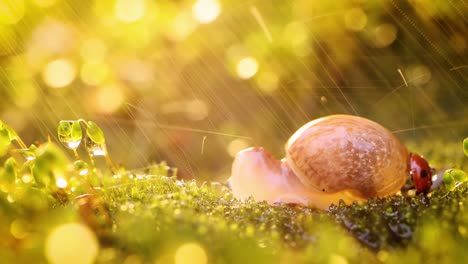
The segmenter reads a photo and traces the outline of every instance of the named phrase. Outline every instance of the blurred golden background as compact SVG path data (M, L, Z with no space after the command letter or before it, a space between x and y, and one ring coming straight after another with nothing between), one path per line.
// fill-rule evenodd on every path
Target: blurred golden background
M178 167L180 177L216 180L228 178L232 159L237 151L248 146L264 146L278 157L283 155L283 145L291 134L306 121L325 115L337 113L356 114L373 119L395 132L399 138L416 147L438 141L459 143L468 133L468 5L460 1L413 0L409 1L306 1L160 0L0 0L0 118L13 127L29 145L36 140L45 141L49 135L56 140L56 127L60 120L83 118L97 122L104 129L110 154L114 161L130 168L144 167L155 161L166 160L170 166Z

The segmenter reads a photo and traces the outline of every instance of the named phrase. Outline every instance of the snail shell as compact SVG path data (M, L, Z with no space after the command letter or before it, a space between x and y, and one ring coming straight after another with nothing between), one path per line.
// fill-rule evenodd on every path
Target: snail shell
M333 115L312 121L303 126L291 137L286 145L286 160L288 164L301 181L309 187L328 193L333 193L344 190L352 190L363 197L381 197L396 193L404 184L408 175L407 170L408 153L406 149L392 133L377 123L361 117L345 115Z
M311 121L303 126L293 134L286 144L286 157L280 161L275 159L267 152L260 148L252 148L239 152L233 164L232 176L229 180L233 193L237 197L242 199L251 196L258 200L265 200L272 203L278 202L297 203L315 206L322 209L327 209L331 203L337 204L341 198L347 203L358 200L365 200L372 197L384 197L397 193L404 184L408 176L408 153L406 149L392 133L377 123L364 118L348 115L331 115Z

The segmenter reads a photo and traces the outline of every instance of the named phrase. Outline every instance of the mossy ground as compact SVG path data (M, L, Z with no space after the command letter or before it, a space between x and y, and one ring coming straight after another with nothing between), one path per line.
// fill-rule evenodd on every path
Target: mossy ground
M205 263L205 256L209 263L452 263L464 263L468 261L468 181L450 191L443 185L428 195L395 196L383 199L373 199L361 203L332 205L327 212L292 204L271 205L253 200L241 201L235 199L226 184L178 180L173 170L164 163L154 165L140 171L110 170L90 167L88 173L83 173L84 163L71 162L59 147L49 142L22 155L34 155L34 159L18 165L14 154L7 159L1 171L0 214L0 258L2 263L45 263L52 260L49 246L51 234L58 227L71 223L80 223L92 232L92 236L97 238L99 251L94 260L98 263L173 263L183 245L194 245L197 250L188 252L189 262L175 263L197 263L197 256L203 255L200 263ZM461 159L455 154L456 165L462 168L467 162L458 143ZM434 158L444 164L444 152L427 150ZM86 251L86 245L77 244L71 251ZM63 237L64 246L67 241L71 237Z
M178 247L189 242L196 242L205 250L210 263L286 263L315 262L319 263L392 262L460 263L468 259L468 210L468 184L463 184L451 192L441 189L433 193L431 197L419 196L408 198L397 196L385 199L379 199L360 204L334 206L326 213L309 208L291 205L269 205L263 202L246 201L242 202L235 200L224 185L206 183L199 185L193 181L183 182L171 177L149 174L141 177L113 179L101 188L88 195L61 202L40 190L28 190L28 196L34 195L39 201L31 199L10 203L4 193L1 198L2 237L1 256L5 262L16 263L45 262L44 243L48 233L53 227L68 222L83 221L98 235L101 249L97 259L97 263L121 263L130 256L143 262L170 263ZM27 235L19 239L9 233L11 222L19 218L27 220Z

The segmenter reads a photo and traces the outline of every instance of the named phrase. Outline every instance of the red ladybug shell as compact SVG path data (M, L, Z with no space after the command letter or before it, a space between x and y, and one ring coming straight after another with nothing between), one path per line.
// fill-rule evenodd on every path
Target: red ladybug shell
M427 161L423 158L417 154L411 153L409 158L410 164L410 169L411 177L417 193L428 193L432 185L432 172L430 167Z

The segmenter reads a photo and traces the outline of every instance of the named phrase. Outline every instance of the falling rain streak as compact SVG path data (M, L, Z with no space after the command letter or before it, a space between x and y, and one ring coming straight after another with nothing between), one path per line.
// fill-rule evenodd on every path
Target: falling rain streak
M178 168L180 177L224 181L229 175L233 156L243 148L260 145L270 149L277 158L283 155L283 142L301 125L317 117L337 113L358 114L376 121L391 129L403 141L424 148L424 142L459 140L467 134L468 96L466 91L468 56L467 27L461 26L467 6L453 1L432 3L424 1L366 3L361 1L328 4L324 2L290 1L279 3L263 0L247 3L213 0L175 1L123 0L104 1L6 0L0 3L1 103L0 118L24 135L28 143L38 138L31 135L50 136L64 144L79 161L74 167L85 176L93 166L86 156L110 160L109 156L131 168L145 167L150 163L165 160L170 165ZM68 121L61 123L61 132L55 133L58 120L76 120L81 117L96 121L106 133L106 142L98 142L86 135L84 122ZM20 147L28 152L27 145Z

